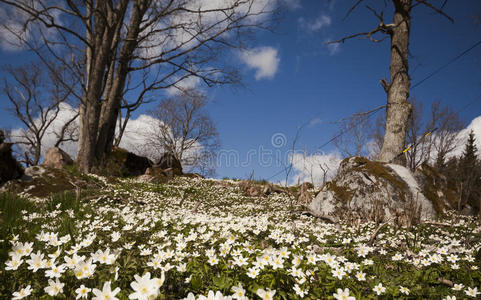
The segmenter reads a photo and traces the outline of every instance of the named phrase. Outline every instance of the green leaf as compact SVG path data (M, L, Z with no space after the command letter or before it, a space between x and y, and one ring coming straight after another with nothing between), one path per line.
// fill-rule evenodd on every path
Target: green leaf
M203 287L203 283L201 277L197 275L193 275L191 282L192 288L195 290L199 290Z

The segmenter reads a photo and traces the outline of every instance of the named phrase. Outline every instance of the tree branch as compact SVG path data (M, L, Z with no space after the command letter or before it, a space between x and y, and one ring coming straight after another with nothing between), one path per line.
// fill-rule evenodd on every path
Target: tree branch
M447 1L447 0L442 4L441 9L436 7L430 3L424 0L416 0L416 2L425 6L433 10L439 14L443 16L448 19L451 23L454 23L454 19L452 18L443 11L442 9L445 5Z

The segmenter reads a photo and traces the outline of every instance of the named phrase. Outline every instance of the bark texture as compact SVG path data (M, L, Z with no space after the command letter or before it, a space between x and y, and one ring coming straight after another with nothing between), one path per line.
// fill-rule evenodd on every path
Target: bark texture
M94 164L101 162L96 156L97 140L101 115L102 103L100 100L103 92L105 71L108 67L111 61L111 53L112 45L117 26L122 21L127 7L128 1L124 0L119 3L114 9L101 0L95 3L94 15L93 34L87 34L89 44L87 54L91 53L87 59L89 63L87 65L87 87L84 99L81 104L80 112L79 150L78 152L77 163L81 171L86 173L90 172ZM105 110L115 109L107 106Z
M403 151L405 144L407 126L412 107L408 101L410 84L408 59L409 49L409 43L411 19L410 12L412 0L392 0L395 7L394 20L394 25L391 32L391 51L390 74L390 82L386 90L388 95L386 114L386 127L383 145L378 160L384 162L389 162L395 159L393 163L402 163L402 156L396 156Z
M134 51L137 46L137 40L139 33L142 19L151 1L136 1L133 6L132 12L128 29L127 37L124 42L122 47L115 72L115 76L112 81L112 84L109 90L108 97L105 103L105 107L102 111L96 149L96 160L100 162L103 160L104 156L109 154L112 149L115 136L115 131L116 121L120 111L122 98L130 61Z

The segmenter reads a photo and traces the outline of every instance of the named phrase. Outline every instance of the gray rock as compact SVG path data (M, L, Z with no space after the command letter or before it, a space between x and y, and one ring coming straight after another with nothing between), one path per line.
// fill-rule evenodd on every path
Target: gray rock
M389 165L359 157L351 157L341 162L338 173L334 179L326 184L312 201L308 207L313 214L334 217L340 219L357 219L384 222L388 221L404 225L410 225L419 221L436 217L437 213L432 203L424 196L413 175L408 169L398 165Z
M155 164L155 167L165 170L170 169L174 172L174 175L179 176L183 174L182 166L179 160L171 153L167 152L168 153L164 153L157 164Z
M64 151L61 149L57 147L52 147L54 148L51 148L46 152L44 160L42 164L44 166L59 169L63 168L65 166L69 165L73 165L73 161L71 157Z
M0 129L0 186L10 180L21 178L23 174L23 169L21 165L15 159L12 154L12 149L13 143L4 142L4 132Z
M46 172L46 170L44 167L40 166L33 166L25 169L25 175L31 177L29 178L36 177L40 176Z

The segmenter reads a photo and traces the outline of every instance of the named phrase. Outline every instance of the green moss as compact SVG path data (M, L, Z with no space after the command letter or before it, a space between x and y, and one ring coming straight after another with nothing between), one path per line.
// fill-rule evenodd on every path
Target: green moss
M15 193L22 192L24 191L30 195L43 198L64 193L66 191L74 192L76 188L72 183L74 183L81 186L82 193L87 193L91 190L97 190L104 185L99 179L83 174L76 176L77 172L72 169L58 169L45 167L45 172L40 175L33 177L33 180L27 181L16 181L9 190Z
M425 182L423 188L423 192L427 199L431 201L437 213L443 213L447 209L445 199L450 207L451 208L456 208L458 200L458 194L454 185L450 181L446 182L446 180L443 176L437 169L432 167L427 164L423 164L421 168L419 169L425 178ZM444 196L440 197L438 194L438 190L442 192ZM445 182L447 184L440 184Z
M17 190L13 192L18 192L27 190L27 193L33 196L40 197L45 197L62 192L68 190L73 190L73 185L69 182L75 179L65 171L61 169L45 168L46 170L44 173L37 177L35 177L33 181L19 181L15 186L15 190Z
M424 190L423 188L423 193L426 198L431 201L434 207L435 211L439 214L443 213L445 209L445 207L442 201L439 197L435 188L432 184L433 183L426 183Z
M135 155L136 154L131 153L124 149L118 147L114 147L106 159L93 169L93 172L102 176L107 177L133 177L138 176L144 174L146 169L151 166L151 162L147 158Z
M358 165L355 169L366 172L366 173L374 176L378 178L381 178L389 182L399 190L404 192L400 194L404 199L402 200L406 200L405 195L406 193L410 193L409 188L405 182L401 179L392 173L390 171L383 163L374 161L370 161L369 159L362 157L355 157L354 160Z
M75 176L79 177L83 175L82 174L78 169L76 165L67 165L63 167L68 173L74 176Z
M345 187L337 185L337 184L336 180L332 180L329 184L328 188L333 192L334 192L336 199L338 199L344 202L350 202L352 198L354 193L349 189Z
M426 198L431 201L434 207L435 211L439 214L443 213L445 210L445 206L442 199L439 197L438 192L439 188L436 183L441 180L441 174L436 170L428 165L424 163L420 169L423 174L425 178L425 182L423 188L423 193Z

